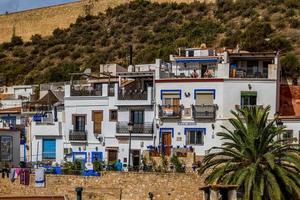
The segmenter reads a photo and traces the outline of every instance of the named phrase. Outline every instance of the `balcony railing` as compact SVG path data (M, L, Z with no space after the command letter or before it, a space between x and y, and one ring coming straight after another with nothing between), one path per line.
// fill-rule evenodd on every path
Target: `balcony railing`
M217 105L193 105L193 115L194 119L196 119L201 120L199 119L208 120L215 120L216 116Z
M181 118L182 114L182 112L183 106L179 105L158 105L159 109L159 117L162 118L168 119L177 118Z
M70 130L69 133L69 140L72 141L87 141L87 131L85 130Z
M148 124L147 122L143 124L135 124L133 125L133 129L132 133L135 134L153 134L153 123L149 122ZM127 134L129 133L128 126L128 122L117 122L116 127L116 132L119 133L123 134Z
M263 107L262 105L235 105L235 108L238 109L242 109L246 108L253 109Z
M102 96L102 90L98 89L93 89L85 88L83 89L71 89L71 96Z
M22 105L22 112L37 112L35 113L42 112L48 112L52 110L52 106L50 105L43 105L35 103L29 102L23 102Z
M127 91L119 90L118 95L118 100L147 100L148 97L146 89L145 91L137 90L133 90Z

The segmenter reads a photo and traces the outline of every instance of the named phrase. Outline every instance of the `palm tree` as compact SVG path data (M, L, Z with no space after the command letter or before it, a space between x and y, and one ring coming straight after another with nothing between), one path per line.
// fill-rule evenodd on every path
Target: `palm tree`
M300 200L300 145L293 143L293 139L282 139L281 136L284 131L284 127L275 126L275 120L271 121L268 118L270 107L259 107L238 109L237 111L231 111L235 118L229 120L234 129L222 126L223 132L216 133L224 142L222 146L212 148L215 153L211 153L205 156L202 166L198 172L206 177L204 182L212 184L231 184L238 185L239 190L243 192L243 199L248 200Z

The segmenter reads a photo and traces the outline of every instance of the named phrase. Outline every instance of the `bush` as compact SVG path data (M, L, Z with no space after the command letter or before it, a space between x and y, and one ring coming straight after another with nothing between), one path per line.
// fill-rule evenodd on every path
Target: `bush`
M7 57L4 53L0 53L0 59Z
M23 45L23 42L22 37L13 35L11 39L11 43L14 47L15 46Z
M170 160L173 165L174 165L176 173L177 172L184 172L184 169L182 164L178 157L174 155L175 156L172 156L171 160Z
M99 172L103 170L103 167L101 161L96 160L94 161L93 162L93 167L94 171L95 171Z
M283 72L283 76L291 78L294 80L297 80L300 75L300 63L298 58L295 54L291 53L288 53L286 56L282 57L281 62L281 64Z
M21 48L15 48L13 52L13 56L16 57L23 58L27 56L26 52Z
M289 21L290 26L291 28L295 28L295 29L300 27L300 21L299 20L295 18L291 18Z
M32 44L34 45L41 44L39 43L43 40L42 39L41 35L37 34L33 35L31 37Z

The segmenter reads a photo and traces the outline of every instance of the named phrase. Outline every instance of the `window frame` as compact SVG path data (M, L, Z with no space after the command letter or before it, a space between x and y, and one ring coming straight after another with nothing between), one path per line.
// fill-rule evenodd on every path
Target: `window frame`
M185 128L186 141L186 145L199 146L204 146L204 137L206 133L206 130L203 128L187 128L186 130ZM192 132L194 134L193 138L194 136L194 142L192 143L191 144L191 140L190 136ZM197 133L200 133L201 135L199 144L197 141L199 138L197 137Z
M56 160L56 139L49 139L45 138L43 139L42 140L42 159L45 160ZM47 155L45 159L44 156L44 145L45 147L44 142L45 141L47 140L50 141L54 141L55 143L55 152L49 152L49 154L54 153L54 157L48 156Z
M145 110L141 109L131 109L130 112L130 117L129 115L130 119L130 123L131 121L134 125L137 124L144 124L145 122ZM135 112L142 113L142 121L141 123L139 119L138 121L140 122L136 123L135 122L135 118L134 120L135 114L132 114Z
M84 115L75 115L74 118L75 116L74 126L74 130L77 131L85 131L86 121L86 116ZM83 119L82 121L77 119L81 118ZM82 122L81 123L79 126L78 122Z

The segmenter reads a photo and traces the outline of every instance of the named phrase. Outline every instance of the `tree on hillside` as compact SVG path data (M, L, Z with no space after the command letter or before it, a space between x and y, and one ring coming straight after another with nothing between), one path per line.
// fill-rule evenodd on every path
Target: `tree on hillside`
M217 184L235 184L239 186L239 190L243 192L243 199L248 200L281 200L300 199L300 145L292 143L293 139L283 139L284 127L279 127L275 125L275 120L269 121L268 119L270 108L269 106L265 108L259 107L239 109L238 111L232 111L234 118L230 119L233 130L223 126L224 131L217 134L224 142L223 146L211 148L218 153L211 153L206 156L203 161L203 166L199 169L200 174L208 174L205 179L206 183Z
M289 53L281 59L281 64L283 71L283 76L289 78L290 78L293 80L293 84L297 84L297 80L300 75L300 64L299 60L296 55L292 53Z

